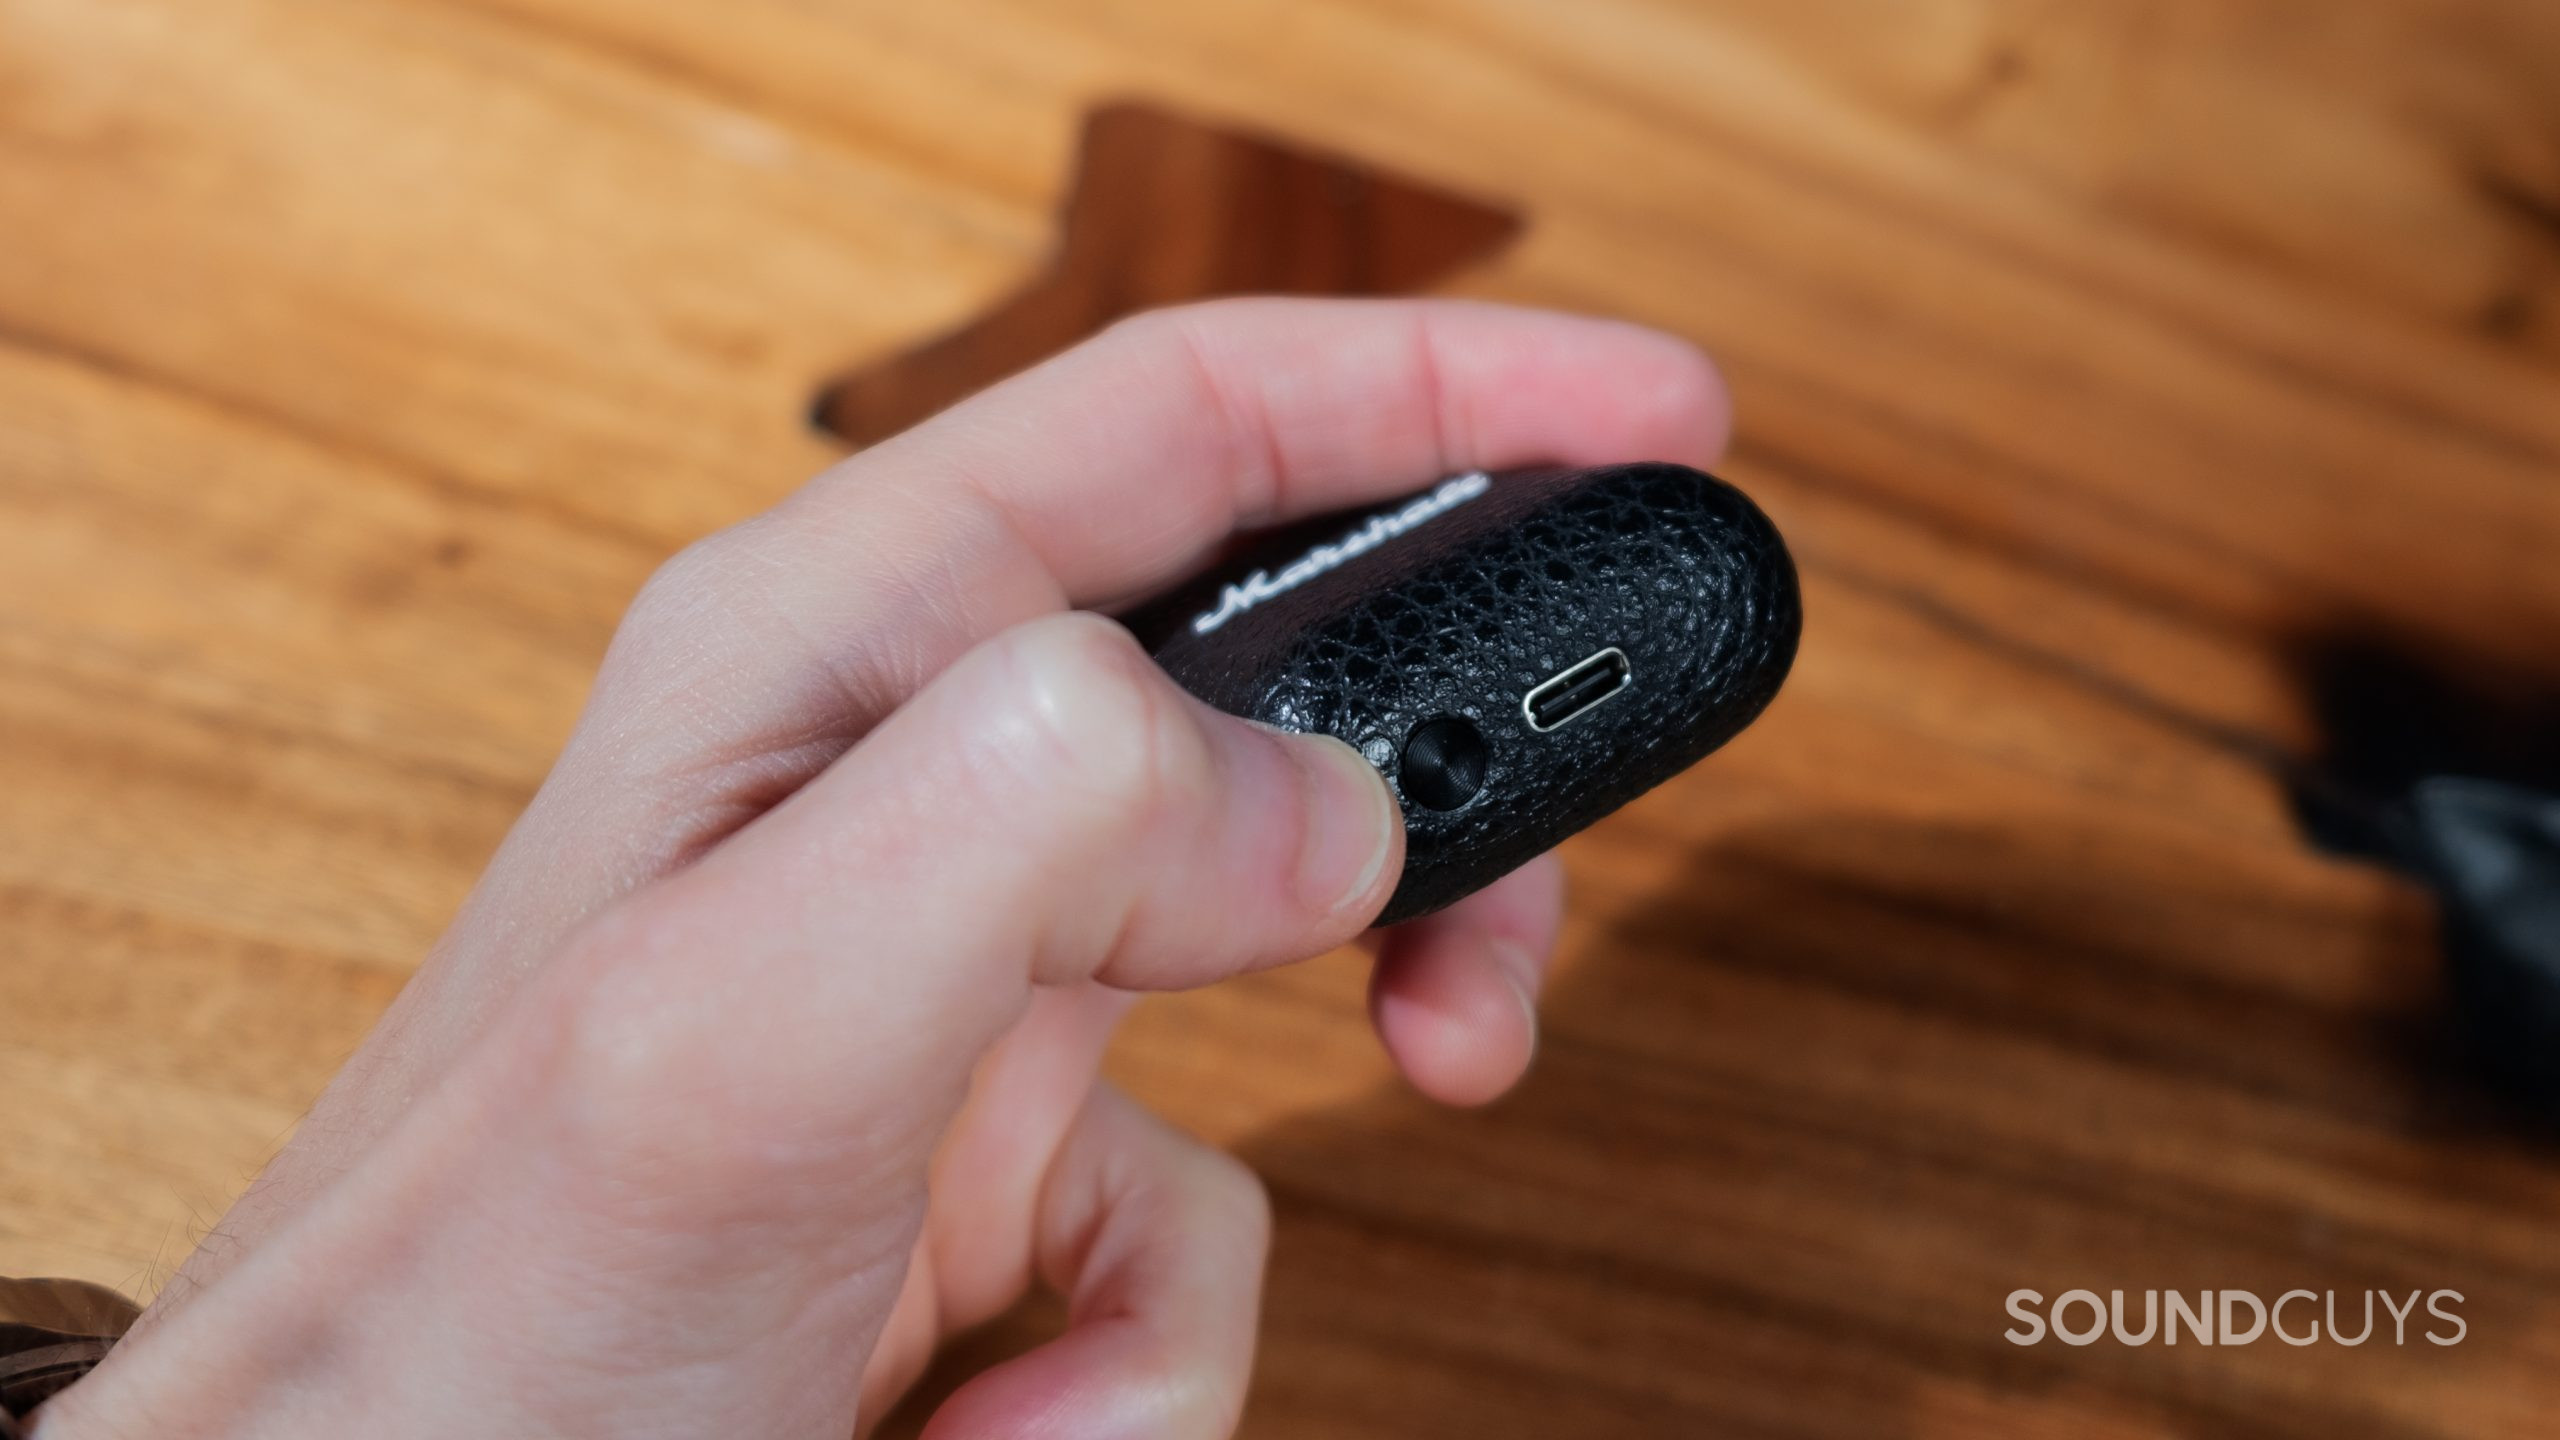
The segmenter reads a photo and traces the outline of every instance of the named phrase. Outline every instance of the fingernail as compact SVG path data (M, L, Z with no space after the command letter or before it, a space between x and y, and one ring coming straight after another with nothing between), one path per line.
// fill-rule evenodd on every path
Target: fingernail
M1301 893L1310 901L1337 912L1364 899L1375 885L1392 852L1400 821L1392 794L1376 770L1352 747L1329 736L1292 735L1286 738L1306 761L1313 789L1307 835L1300 859Z

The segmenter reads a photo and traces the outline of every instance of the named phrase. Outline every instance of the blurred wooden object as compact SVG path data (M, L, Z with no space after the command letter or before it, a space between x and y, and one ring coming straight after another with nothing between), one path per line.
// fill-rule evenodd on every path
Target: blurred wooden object
M953 328L1042 271L1083 113L1130 94L1515 204L1536 223L1464 291L1625 314L1697 338L1727 366L1743 419L1729 471L1778 516L1804 564L1811 622L1791 689L1740 745L1567 849L1578 894L1534 1081L1487 1112L1440 1115L1397 1091L1363 1032L1356 967L1341 958L1144 1008L1114 1061L1124 1084L1261 1167L1280 1217L1253 1437L2472 1435L2541 1434L2560 1405L2560 1150L2462 1083L2431 1027L2436 962L2424 898L2383 876L2307 854L2257 753L2319 747L2299 656L2341 632L2476 673L2550 679L2560 633L2560 9L2540 0L2313 6L2294 0L1302 1L1298 4L855 0L0 0L0 1255L0 1273L79 1275L147 1292L245 1181L424 951L560 742L620 606L664 553L779 496L835 453L804 419L824 376ZM2283 1289L2462 1291L2462 1345L2010 1346L2010 1290Z
M1058 252L1046 270L960 330L864 367L823 391L814 410L820 425L862 445L885 438L1133 312L1183 302L1237 294L1388 295L1423 289L1496 251L1519 231L1518 216L1341 158L1312 154L1268 138L1221 128L1153 106L1125 101L1099 106L1083 122L1073 187L1061 212Z

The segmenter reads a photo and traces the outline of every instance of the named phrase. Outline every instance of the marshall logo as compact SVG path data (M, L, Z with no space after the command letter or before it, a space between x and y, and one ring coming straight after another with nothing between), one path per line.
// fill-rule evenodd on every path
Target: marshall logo
M1454 477L1396 510L1376 513L1359 528L1328 544L1321 544L1275 574L1257 569L1238 582L1225 586L1216 609L1199 613L1190 624L1195 634L1208 634L1247 610L1287 592L1489 491L1490 477L1481 471Z

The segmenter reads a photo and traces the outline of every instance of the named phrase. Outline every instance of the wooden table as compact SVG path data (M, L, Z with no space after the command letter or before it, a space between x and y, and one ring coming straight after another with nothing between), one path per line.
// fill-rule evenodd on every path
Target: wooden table
M2397 881L2307 852L2264 756L2319 748L2304 657L2345 639L2547 684L2560 659L2560 17L2548 0L2126 0L2122 3L1542 0L934 0L0 0L0 1273L78 1274L148 1292L278 1141L435 935L560 743L617 611L656 561L687 538L768 503L832 455L801 419L820 377L961 320L1038 264L1085 107L1132 93L1281 132L1522 206L1531 228L1468 292L1638 316L1705 342L1730 368L1743 423L1731 467L1793 538L1810 590L1802 663L1770 717L1729 752L1569 846L1577 903L1534 1082L1489 1112L1445 1115L1398 1090L1362 1029L1357 968L1342 957L1144 1010L1114 1060L1123 1081L1262 1170L1280 1216L1254 1437L2546 1434L2560 1399L2560 1153L2448 1070L2429 1036L2438 965L2425 898ZM2247 1347L2008 1344L2011 1290L2460 1290L2464 1343Z

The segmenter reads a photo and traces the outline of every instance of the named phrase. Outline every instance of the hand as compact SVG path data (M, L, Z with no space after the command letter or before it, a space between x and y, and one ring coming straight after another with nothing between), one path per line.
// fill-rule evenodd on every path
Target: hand
M837 1440L878 1416L952 1330L994 1315L1039 1276L1070 1297L1064 1336L965 1385L933 1419L932 1436L1216 1437L1232 1430L1249 1370L1268 1217L1252 1176L1096 1083L1102 1047L1132 991L1187 986L1317 953L1357 936L1395 886L1403 838L1384 784L1346 745L1261 730L1190 701L1109 621L1070 610L1123 603L1194 570L1231 531L1405 491L1452 472L1541 461L1712 460L1725 437L1725 397L1710 365L1682 342L1616 323L1476 305L1241 301L1138 318L832 470L776 509L683 551L649 582L618 633L573 740L451 930L293 1139L104 1366L46 1410L41 1437L760 1436ZM1438 916L1378 935L1372 1012L1387 1047L1419 1088L1456 1104L1491 1099L1524 1071L1561 893L1551 857Z

